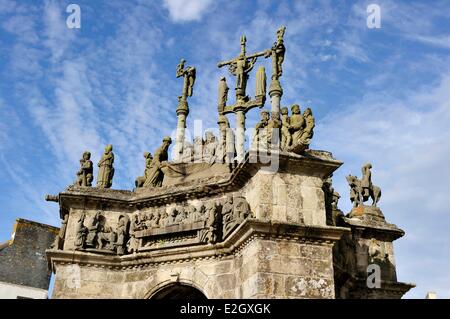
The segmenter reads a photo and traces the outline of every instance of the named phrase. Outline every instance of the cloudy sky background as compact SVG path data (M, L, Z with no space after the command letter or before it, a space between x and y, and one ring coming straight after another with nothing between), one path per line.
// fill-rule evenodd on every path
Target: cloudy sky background
M450 188L450 4L446 1L329 1L185 1L170 0L160 1L0 1L0 241L8 240L16 216L59 226L58 206L44 201L45 194L56 194L74 181L82 151L90 150L96 164L106 143L114 144L116 174L112 188L132 190L135 177L142 174L144 164L142 154L146 150L153 152L164 135L172 135L175 128L177 96L181 93L182 80L174 78L176 66L182 57L197 68L197 78L190 104L188 127L192 131L194 120L202 120L203 129L216 127L217 81L224 74L231 88L235 82L225 69L217 69L216 62L234 57L239 53L239 36L246 34L248 53L267 49L275 40L275 32L280 25L286 25L285 42L287 49L281 82L284 89L283 107L295 103L312 108L317 123L312 148L330 151L345 164L334 175L335 188L343 195L340 204L342 211L349 212L348 188L344 176L350 173L360 175L360 166L369 160L373 165L373 182L384 190L380 205L388 220L406 231L406 236L395 242L398 277L400 281L417 283L417 287L407 294L407 298L424 298L427 291L436 291L439 297L450 298L450 197L447 193ZM374 2L381 6L381 29L368 29L366 23L366 6ZM81 29L68 29L66 8L71 2L81 6ZM256 109L249 114L247 126L253 127L260 113ZM262 59L258 63L270 70L270 61ZM254 91L254 73L248 87L251 95Z

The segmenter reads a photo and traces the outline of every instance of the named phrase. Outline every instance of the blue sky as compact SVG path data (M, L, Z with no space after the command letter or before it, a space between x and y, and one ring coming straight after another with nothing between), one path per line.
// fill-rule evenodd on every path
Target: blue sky
M436 291L439 297L450 298L450 196L446 193L450 188L450 2L444 1L217 1L208 0L187 1L184 7L176 0L154 1L0 1L0 241L8 239L16 216L59 226L57 204L44 202L44 194L56 194L74 181L79 159L84 150L91 150L95 164L107 142L114 145L116 173L113 188L132 189L135 177L143 173L143 151L154 151L164 135L172 134L176 126L175 110L182 83L175 76L176 65L182 57L197 68L197 78L190 104L188 127L192 131L194 120L201 120L204 128L216 127L217 81L224 74L232 84L234 80L223 70L216 67L218 61L234 57L239 51L239 36L247 35L247 52L260 51L271 46L279 25L286 25L285 43L287 49L281 81L284 89L282 105L298 104L311 107L316 118L316 129L311 148L328 150L345 163L334 175L335 188L342 194L340 208L349 212L348 188L344 176L350 173L360 175L360 166L369 160L373 165L373 182L383 190L380 206L388 220L406 231L406 236L395 242L398 280L417 283L417 287L405 296L411 298L424 298L427 291ZM68 29L66 8L72 2L81 7L81 29ZM368 29L366 8L372 2L381 7L381 29ZM249 112L247 127L253 127L258 118L258 111ZM261 60L261 64L270 70L270 60Z

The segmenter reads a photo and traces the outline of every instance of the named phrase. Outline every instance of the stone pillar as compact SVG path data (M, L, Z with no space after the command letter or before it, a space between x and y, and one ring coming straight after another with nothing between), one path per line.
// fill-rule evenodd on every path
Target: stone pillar
M277 121L281 121L280 115L280 111L281 97L283 93L279 80L276 77L272 76L271 85L270 83L269 91L269 95L271 98L271 115L273 118L274 114L277 114ZM280 134L274 135L276 134L272 134L273 137L275 137L271 142L271 147L274 149L279 149L281 133L279 127L278 129L278 133Z
M183 153L183 149L185 137L186 119L189 112L187 101L180 100L178 107L176 111L178 120L176 134L176 140L173 160L176 161L180 161Z
M280 84L279 80L275 78L276 79L272 79L269 89L269 95L271 98L271 111L280 114L280 102L283 91Z
M244 160L245 152L245 115L244 110L237 110L236 113L236 135L235 144L237 156L237 162L239 163L243 161Z

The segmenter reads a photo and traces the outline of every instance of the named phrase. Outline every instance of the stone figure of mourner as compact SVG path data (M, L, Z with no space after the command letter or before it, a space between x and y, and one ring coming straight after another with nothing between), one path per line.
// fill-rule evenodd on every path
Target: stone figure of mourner
M184 163L191 163L193 160L194 148L192 144L186 141L185 141L184 145L183 150L181 161Z
M226 234L232 225L234 209L233 198L232 196L227 196L226 200L222 207L222 212L221 210L223 221L223 233Z
M149 152L144 152L145 163L145 167L144 176L140 176L136 178L135 183L136 188L143 187L145 182L147 178L152 165L153 157L151 153Z
M203 151L203 159L205 162L212 163L214 162L216 158L216 154L217 144L216 138L212 132L208 131L205 134L205 145Z
M117 235L117 239L115 243L117 254L122 254L126 253L126 245L128 240L127 235L128 237L128 230L129 224L128 219L127 217L122 215L119 218L118 224L116 232Z
M105 221L100 221L99 217L96 232L96 238L97 236L96 244L96 248L98 249L102 249L113 250L115 239L115 234L112 230L111 227L107 226ZM100 215L101 216L104 220L104 217Z
M144 184L144 187L158 187L162 186L164 175L162 168L165 166L168 159L168 149L172 141L171 138L166 136L164 137L161 145L156 151L150 167L148 171L148 175Z
M80 169L77 173L77 179L75 184L78 186L85 186L89 187L92 186L93 176L93 164L91 160L90 161L91 154L89 151L85 151L82 156L82 159L80 159Z
M84 225L85 215L85 213L81 213L81 214L77 221L76 228L75 247L78 248L84 248L86 237L88 230Z
M114 169L113 165L114 161L113 146L109 143L105 148L104 153L101 158L98 164L99 170L97 180L97 187L102 188L109 188L112 186L112 182L114 174Z
M264 110L261 113L261 120L256 124L255 129L255 133L253 141L253 148L267 148L268 140L268 127L270 118L269 113L268 111Z
M286 149L291 143L291 134L289 130L290 123L290 119L288 113L288 108L284 106L281 110L281 149Z
M131 220L129 232L129 237L128 241L126 245L129 253L133 253L136 252L139 246L139 242L137 238L136 237L136 231L138 231L140 227L140 222L138 216L139 215L134 215Z
M87 225L87 230L86 245L91 246L95 246L95 242L96 236L98 231L99 223L100 212L98 211L91 220L88 226Z
M217 209L218 205L218 204L214 202L211 202L207 204L206 211L207 216L206 225L205 225L208 229L208 241L209 243L213 243L217 241L217 225L220 218L221 211Z
M312 138L314 133L313 130L315 126L315 120L312 114L312 110L310 108L306 108L303 114L303 117L305 122L305 126L300 137L300 142L303 144L309 144L311 139Z
M277 144L279 140L279 135L281 124L281 122L279 118L279 113L277 112L272 112L271 117L269 120L266 131L267 132L266 141L268 148L273 144Z
M303 116L301 113L300 106L297 104L295 104L291 106L291 110L292 114L290 118L290 121L289 130L291 134L292 139L292 143L293 145L296 141L300 140L301 135L302 135L305 124L305 121Z
M356 207L360 205L361 201L361 184L357 177L352 175L347 175L349 176L346 176L347 181L350 187L350 199L353 204L353 207Z

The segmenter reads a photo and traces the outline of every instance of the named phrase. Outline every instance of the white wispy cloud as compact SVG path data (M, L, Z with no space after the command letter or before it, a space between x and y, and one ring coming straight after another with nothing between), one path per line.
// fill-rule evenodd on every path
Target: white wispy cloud
M341 205L346 212L350 207L344 175L359 174L361 163L371 160L374 165L374 183L382 187L383 195L380 204L388 220L407 230L407 237L396 242L399 279L407 281L416 281L420 286L408 296L424 296L424 289L436 289L441 296L446 296L448 278L443 271L437 271L434 278L426 277L416 264L418 256L427 267L449 267L444 251L428 247L426 242L449 247L444 225L449 225L447 210L450 204L444 191L449 175L446 163L449 155L449 100L450 74L448 60L433 52L405 62L402 50L396 47L383 58L379 58L370 49L386 49L386 45L376 42L366 27L366 2L359 2L350 8L331 1L256 2L224 1L218 5L211 1L165 1L164 8L158 3L112 1L113 9L96 11L86 4L82 5L82 19L95 16L90 31L99 32L98 38L85 31L89 24L83 22L81 31L66 29L65 7L55 0L33 5L0 0L1 11L7 14L0 25L15 40L0 47L0 51L8 60L6 71L11 79L10 92L24 108L20 109L0 97L0 150L5 154L0 159L15 186L24 193L14 194L16 202L26 202L25 209L35 207L58 223L57 208L41 201L45 193L57 192L73 181L81 153L86 149L92 151L94 163L98 160L105 144L113 143L116 155L114 188L131 189L135 176L143 174L142 151L154 151L163 136L171 133L176 126L175 109L183 81L174 77L176 63L183 57L197 69L197 79L189 105L188 129L192 131L193 120L202 119L204 127L216 127L217 82L221 75L227 75L231 101L235 79L226 70L216 68L217 61L234 57L239 53L239 36L247 34L248 53L268 49L276 39L275 32L281 24L287 27L285 38L287 50L283 70L283 106L295 103L311 105L315 113L317 126L312 147L331 151L346 164L336 172L334 182L342 196ZM430 9L430 16L423 17L423 6L398 4L392 1L381 1L383 25L380 33L403 38L410 37L430 47L447 47L447 37L435 35L433 18L443 16L442 9ZM260 115L256 110L248 114L247 127L252 127ZM180 25L171 22L202 22L189 24L190 32L181 32ZM270 79L271 61L260 59L259 63L265 66ZM430 78L410 77L425 72L442 77ZM26 170L39 156L34 175ZM254 90L254 73L248 85L250 95ZM159 15L168 9L170 21Z
M201 20L202 16L213 3L213 0L164 0L164 6L168 9L170 17L174 22L196 21Z

